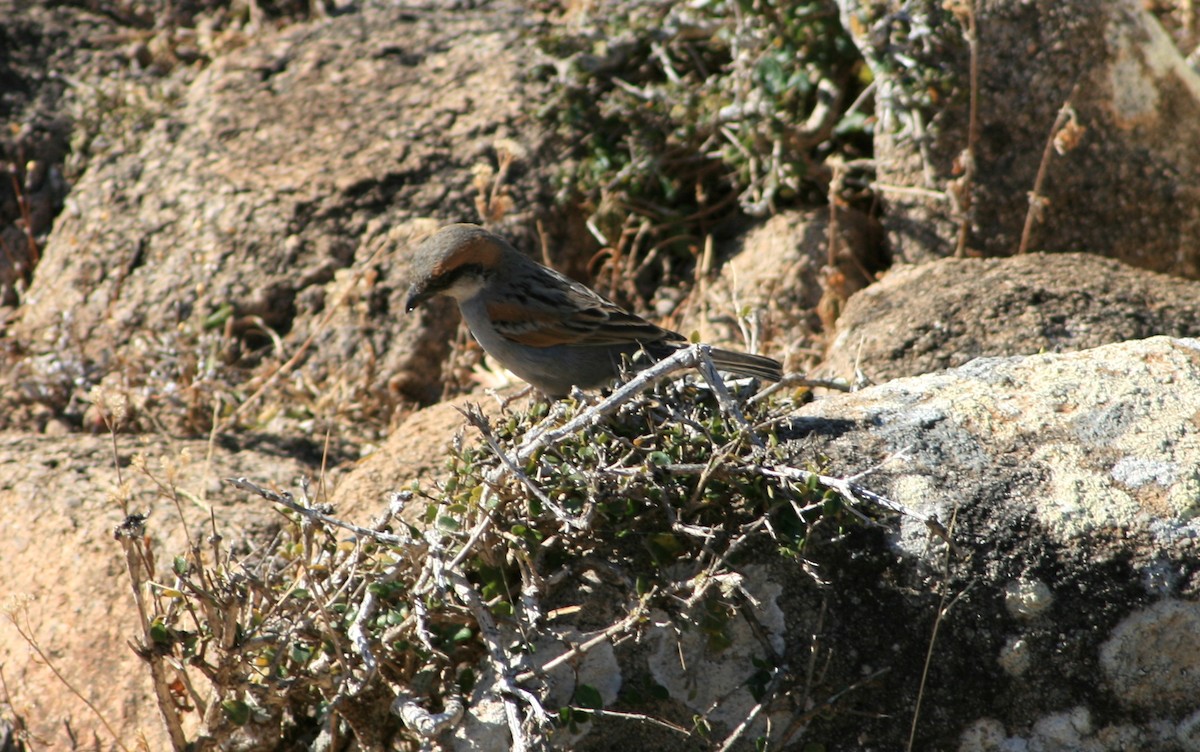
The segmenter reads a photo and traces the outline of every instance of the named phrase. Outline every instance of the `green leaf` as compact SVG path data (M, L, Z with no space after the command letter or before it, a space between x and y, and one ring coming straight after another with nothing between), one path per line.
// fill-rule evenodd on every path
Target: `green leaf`
M683 547L679 540L674 534L663 532L652 535L650 540L654 546L664 553L672 555L676 555L682 551Z
M237 726L245 725L249 721L250 715L250 708L245 702L238 700L226 700L221 703L222 708L230 722Z
M515 611L513 606L511 603L504 601L499 601L492 606L491 609L492 614L499 617L505 617L512 616Z
M150 626L150 636L154 643L161 645L170 645L173 641L172 636L170 631L160 619L155 619Z
M211 330L223 327L227 320L234 315L235 309L231 303L225 303L219 307L219 309L204 319L202 326L205 330Z
M842 507L842 501L840 496L834 494L830 496L828 495L823 499L822 512L825 515L833 515L840 511Z
M574 695L574 701L580 706L592 709L602 709L604 706L604 702L600 693L595 687L585 684L579 684L576 688Z
M291 660L300 664L306 664L312 657L314 650L309 646L294 643L291 647Z

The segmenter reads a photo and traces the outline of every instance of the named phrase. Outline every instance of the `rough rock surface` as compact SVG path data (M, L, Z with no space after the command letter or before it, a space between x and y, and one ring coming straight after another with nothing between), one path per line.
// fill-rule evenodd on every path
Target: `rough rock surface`
M837 467L858 473L878 467L862 482L902 504L950 524L961 557L942 586L956 599L940 631L924 703L930 721L946 731L937 748L952 748L959 733L963 749L987 749L973 740L982 728L993 728L1036 749L1066 732L1062 749L1186 749L1195 732L1194 673L1187 670L1200 646L1194 625L1200 570L1196 467L1200 461L1200 437L1194 417L1200 413L1200 342L1158 337L1068 354L977 360L959 369L896 381L801 408L798 417L822 436L813 443ZM916 520L906 519L894 544L899 555L922 560L930 551L930 530ZM898 659L890 646L853 640L868 663ZM861 615L854 632L875 631L887 614ZM1087 722L1067 724L1064 714ZM913 624L930 624L932 613Z
M0 305L13 306L17 301L16 290L24 285L36 262L42 245L70 187L65 174L67 155L71 150L72 122L65 112L69 70L72 80L83 69L97 75L113 74L122 67L110 44L96 41L116 39L114 20L101 14L82 13L74 8L13 0L0 0L0 83L0 168L3 172L0 189ZM0 331L4 318L0 313Z
M287 483L302 475L317 479L321 464L320 447L263 436L257 446L244 441L210 447L206 441L73 435L37 437L0 433L0 524L9 531L0 547L0 563L7 574L0 578L0 602L53 662L55 668L96 707L126 742L144 737L150 749L168 749L145 663L130 649L140 632L124 558L112 532L128 513L148 514L147 531L159 551L184 554L188 536L203 543L211 533L210 510L226 538L226 550L243 556L253 541L268 541L281 519L269 504L223 484L223 478L245 476L265 484L279 479ZM52 749L72 749L71 732L83 739L99 738L105 750L112 741L97 719L44 664L7 619L0 620L0 660L7 686L0 721L12 714L23 719L33 737ZM144 472L131 462L138 453L146 459ZM163 487L179 489L177 504ZM159 562L165 583L170 562Z
M272 334L317 337L306 364L312 379L351 382L361 389L431 402L442 393L437 374L448 349L446 324L417 326L415 317L403 317L407 247L417 234L430 230L419 218L477 220L477 171L497 173L511 156L496 203L523 209L500 212L506 222L528 227L548 188L526 166L542 146L529 120L521 76L527 51L509 9L466 14L370 6L357 13L297 26L222 57L196 78L177 103L166 103L142 140L91 165L55 226L13 333L32 354L58 350L64 340L78 344L80 360L103 372L126 356L146 366L158 350L185 349L206 330L223 327L240 343L230 357L260 358L254 351L271 345ZM151 339L155 347L136 347L137 337ZM340 304L330 322L321 321L328 309Z
M1117 258L1138 267L1195 278L1200 275L1200 137L1200 76L1191 68L1144 4L1136 0L1003 0L975 5L978 46L978 110L971 186L961 184L968 161L970 83L968 46L964 38L966 5L958 5L959 18L939 4L837 0L847 26L879 80L880 126L876 130L876 157L889 241L896 257L915 263L954 253L965 202L970 201L968 249L991 257L1017 253L1040 167L1044 173L1029 250L1092 253ZM1074 113L1073 120L1055 125L1064 105ZM1057 149L1043 157L1052 135Z
M1200 336L1200 284L1138 270L1112 260L1084 254L1033 254L1007 259L949 259L922 265L894 267L880 282L852 297L839 321L820 373L853 380L856 367L875 382L963 365L976 357L1070 351L1155 335Z

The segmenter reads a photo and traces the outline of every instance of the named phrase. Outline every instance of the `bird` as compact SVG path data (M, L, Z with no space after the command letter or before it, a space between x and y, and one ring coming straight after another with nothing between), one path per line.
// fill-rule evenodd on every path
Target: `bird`
M554 400L568 396L574 386L584 390L603 387L633 367L649 365L641 352L655 362L690 344L684 336L631 313L587 287L530 258L500 236L474 224L448 224L422 242L411 255L412 282L406 296L407 314L439 294L454 299L475 339L488 354L510 371ZM782 380L782 364L765 356L713 348L709 351L714 364L722 371L774 381Z

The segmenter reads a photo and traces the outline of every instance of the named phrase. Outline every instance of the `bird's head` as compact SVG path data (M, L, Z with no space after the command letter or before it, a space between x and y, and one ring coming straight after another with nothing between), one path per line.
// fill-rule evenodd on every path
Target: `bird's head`
M475 295L500 266L508 252L517 253L505 240L481 227L471 224L454 224L443 228L420 244L412 256L411 265L412 283L408 291L406 302L406 312L410 312L429 299L438 295L446 295L460 302Z

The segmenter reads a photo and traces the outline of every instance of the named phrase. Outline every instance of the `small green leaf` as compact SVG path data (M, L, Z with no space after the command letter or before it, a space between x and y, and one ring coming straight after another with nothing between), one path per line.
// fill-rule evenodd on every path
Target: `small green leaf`
M600 709L604 707L604 702L600 693L595 687L585 684L579 684L576 688L574 695L574 701L580 706L592 709Z
M652 535L650 539L653 544L663 552L671 555L675 555L682 551L683 547L678 538L674 534L664 532Z
M237 726L241 726L246 724L250 717L250 708L245 702L238 700L226 700L221 703L222 708L230 722Z
M505 601L499 601L492 606L491 609L492 614L499 617L503 617L512 616L514 612L514 608L512 604Z
M306 664L312 657L314 651L311 647L300 644L293 644L291 647L291 659L295 662L301 664Z
M235 311L234 306L230 303L225 303L219 307L216 311L204 319L202 325L205 330L211 330L223 327L227 320L232 317Z
M150 636L154 643L161 645L168 645L172 643L172 636L170 631L161 620L157 619L150 625Z

